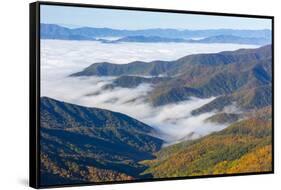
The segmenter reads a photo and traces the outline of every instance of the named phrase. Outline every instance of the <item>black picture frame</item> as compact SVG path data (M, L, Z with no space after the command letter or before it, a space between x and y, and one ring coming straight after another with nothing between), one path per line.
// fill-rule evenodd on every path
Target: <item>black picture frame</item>
M243 14L208 12L197 11L179 10L161 9L151 8L131 7L119 6L99 5L75 3L49 2L42 1L30 3L29 8L29 26L30 62L29 69L30 67L29 84L29 159L29 185L34 188L49 188L60 187L79 186L92 185L115 184L156 181L179 180L201 178L219 177L240 176L249 175L270 174L274 174L274 16L255 15ZM272 145L272 170L268 172L241 173L235 174L225 174L211 175L197 176L177 177L169 178L147 179L124 181L83 183L79 184L59 185L55 185L41 186L40 183L40 115L40 5L52 5L63 6L78 7L99 8L123 10L146 11L171 13L181 13L201 15L230 16L234 17L257 18L270 19L272 26L272 73Z

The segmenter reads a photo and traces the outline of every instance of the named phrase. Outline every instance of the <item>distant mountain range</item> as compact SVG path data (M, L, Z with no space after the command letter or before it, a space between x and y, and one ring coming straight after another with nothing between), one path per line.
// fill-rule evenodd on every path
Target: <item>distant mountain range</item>
M215 36L212 36L208 37L198 40L190 40L187 42L194 43L226 43L243 44L249 44L262 45L266 45L271 43L271 39L267 38L257 37L243 37L232 35L219 35Z
M195 40L191 39L175 38L169 38L154 36L128 36L115 40L110 40L100 39L96 41L100 41L104 43L114 43L129 42L150 43L201 43L223 43L244 44L265 45L270 43L270 40L265 38L260 38L242 37L231 35L217 35L219 36L214 36L208 37L201 39Z
M62 184L92 181L96 182L101 181L129 180L140 177L139 174L147 168L137 161L154 158L153 153L159 150L163 144L162 140L152 136L155 132L153 128L124 114L96 108L88 108L59 101L46 97L42 97L40 106L41 138L41 167L42 179L41 184L52 184L52 181L61 182ZM149 175L143 175L142 178L149 177Z
M168 43L173 42L178 43L187 42L189 41L181 38L171 38L155 36L127 36L116 40L102 40L102 42L107 43L112 43L129 42L133 42L150 43L160 43L158 42L164 43Z
M140 42L144 43L149 42L176 42L181 43L185 42L194 43L226 43L249 44L265 45L271 43L271 30L239 30L225 29L203 30L187 30L165 29L156 29L134 30L122 30L107 28L95 28L85 27L72 29L53 24L41 24L41 39L52 39L75 40L88 40L99 41L105 43L135 42ZM120 39L116 40L100 39L103 37L120 37ZM203 39L195 40L191 38L201 38Z

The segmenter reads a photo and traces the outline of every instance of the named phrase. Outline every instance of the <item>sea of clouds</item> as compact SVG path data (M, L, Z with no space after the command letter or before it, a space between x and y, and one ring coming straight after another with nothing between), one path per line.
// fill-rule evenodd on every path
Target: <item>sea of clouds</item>
M212 101L215 97L204 99L195 98L175 104L170 104L158 107L154 107L145 101L145 97L154 87L148 84L143 84L133 89L123 88L103 89L103 86L112 83L115 77L67 77L71 74L77 72L94 63L103 61L119 64L123 64L138 60L142 61L165 60L174 60L186 55L198 53L214 53L222 51L233 50L241 48L256 48L257 46L251 45L229 44L199 44L177 43L130 43L104 44L99 42L87 41L42 40L41 41L41 96L45 96L83 106L101 108L126 114L143 122L155 128L157 132L155 135L165 140L167 145L188 139L194 139L208 134L212 132L221 130L227 126L226 124L217 124L204 121L215 114L215 111L195 116L191 116L191 111L204 105Z

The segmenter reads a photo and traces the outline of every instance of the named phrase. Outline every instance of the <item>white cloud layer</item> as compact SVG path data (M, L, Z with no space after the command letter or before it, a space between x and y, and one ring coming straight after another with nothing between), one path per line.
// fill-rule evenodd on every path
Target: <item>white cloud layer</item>
M179 44L175 43L159 44L128 43L114 44L103 44L98 42L82 41L42 40L41 41L41 96L45 96L72 103L85 106L102 108L126 114L139 120L155 128L158 132L156 135L166 140L166 144L172 144L185 139L194 139L222 129L227 126L205 122L205 119L215 114L215 111L197 116L192 116L191 111L213 100L215 98L201 99L195 98L176 104L171 104L159 107L153 107L143 99L149 91L154 87L147 84L143 84L133 89L123 88L116 88L109 90L102 90L103 86L112 82L113 77L66 77L70 74L81 70L91 64L97 62L105 61L120 64L138 60L146 61L159 60L173 60L189 54L198 53L216 52L241 48L255 48L255 46L246 45L224 44Z

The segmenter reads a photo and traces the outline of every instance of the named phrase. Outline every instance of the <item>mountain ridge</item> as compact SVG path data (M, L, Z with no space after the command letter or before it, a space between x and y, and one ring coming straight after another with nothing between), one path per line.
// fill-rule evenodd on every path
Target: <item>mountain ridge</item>
M41 184L47 184L52 180L56 180L63 184L90 181L98 182L99 181L112 181L138 178L140 174L146 167L138 163L141 160L154 158L153 152L159 151L164 141L152 136L154 129L143 123L123 114L102 109L85 107L60 101L43 96L40 100L40 121L41 125L40 132L41 162L41 173L45 176L41 180ZM150 175L143 175L144 179Z
M197 140L185 141L162 149L156 153L156 159L152 160L142 161L142 163L150 167L143 173L145 174L149 173L158 178L187 176L200 176L222 174L230 174L259 172L272 171L272 147L271 143L272 139L271 135L272 131L271 108L255 111L252 115L245 119L234 123L221 131L210 134Z
M132 88L146 82L151 82L153 78L159 78L159 80L154 82L154 88L148 95L148 101L155 106L159 106L171 103L187 100L191 97L205 98L221 96L226 96L237 91L245 89L249 90L260 86L269 85L272 80L272 64L271 45L267 45L256 49L241 49L234 51L224 51L219 53L201 54L197 54L185 56L174 61L157 61L147 62L137 61L126 64L98 63L93 64L81 71L70 75L71 77L86 76L115 76L117 77L110 86L112 87L116 86ZM149 75L151 79L146 79L138 76L145 76ZM231 100L237 99L233 97Z
M234 51L225 51L217 53L201 54L195 54L184 56L174 61L162 61L158 60L150 62L135 61L125 64L116 64L104 62L95 63L87 67L82 71L74 73L69 76L89 76L93 75L102 76L108 76L131 75L149 75L156 76L162 74L168 74L178 72L177 70L183 70L182 65L195 64L202 64L206 65L211 64L227 64L244 61L252 61L262 59L271 55L272 54L267 52L270 51L271 52L271 45L267 45L259 48L253 49L241 49Z

